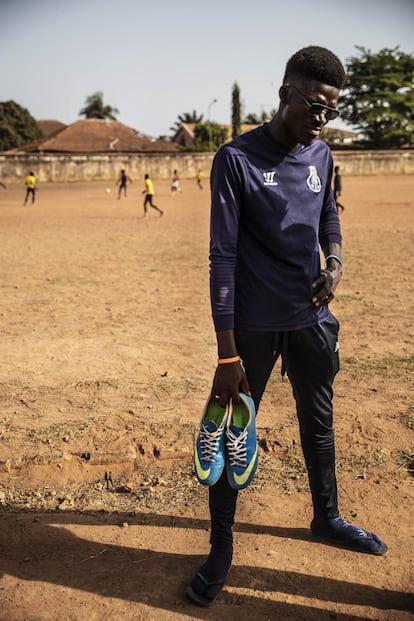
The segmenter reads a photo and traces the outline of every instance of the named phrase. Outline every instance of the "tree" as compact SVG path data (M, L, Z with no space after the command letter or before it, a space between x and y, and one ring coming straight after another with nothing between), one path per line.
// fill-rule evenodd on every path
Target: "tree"
M247 124L253 124L257 125L262 124L272 119L276 113L276 109L271 109L268 113L262 110L260 114L250 113L246 116L243 122Z
M42 134L36 121L31 115L27 109L21 106L12 100L4 102L0 102L0 151L16 148L24 144L40 138Z
M211 149L214 150L218 149L221 145L225 143L228 137L227 129L214 122L209 122L205 123L200 123L196 125L194 133L194 146L197 151L207 151Z
M182 114L178 115L178 119L175 123L170 129L174 133L178 130L183 123L187 123L194 124L202 123L203 115L199 115L194 109L192 113L186 112Z
M120 113L118 109L109 105L104 105L103 98L103 93L99 91L87 97L85 103L85 107L80 110L79 115L84 116L88 119L107 119L116 120L115 115Z
M236 138L241 132L241 108L240 93L240 89L236 81L232 89L232 112L231 116L232 124L232 139Z
M338 105L344 119L359 130L366 146L377 148L396 148L414 143L414 56L401 52L398 47L391 49L384 49L375 54L363 47L356 46L360 55L349 58L346 63L347 73L347 82Z
M189 152L203 152L217 149L229 139L227 128L220 125L214 122L207 122L205 123L199 123L195 125L194 132L194 143L190 146L179 146L180 151Z

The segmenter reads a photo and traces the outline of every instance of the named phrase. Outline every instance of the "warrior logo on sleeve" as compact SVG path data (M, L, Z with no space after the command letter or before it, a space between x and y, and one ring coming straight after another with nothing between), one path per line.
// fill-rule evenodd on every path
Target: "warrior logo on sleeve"
M269 172L264 172L262 173L264 178L264 185L271 186L277 186L278 182L274 179L275 173L275 171L267 171Z

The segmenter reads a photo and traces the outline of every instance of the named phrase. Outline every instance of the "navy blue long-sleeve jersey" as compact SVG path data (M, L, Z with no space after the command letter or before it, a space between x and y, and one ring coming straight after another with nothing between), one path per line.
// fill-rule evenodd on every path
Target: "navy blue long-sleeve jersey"
M313 293L311 285L320 273L320 249L331 243L341 243L340 223L331 187L333 163L330 149L322 140L317 140L311 145L289 150L271 137L268 126L264 125L239 137L220 148L214 159L211 177L211 193L210 286L212 313L216 331L238 328L262 331L289 331L311 326L323 321L329 313L327 305L316 309L311 300Z

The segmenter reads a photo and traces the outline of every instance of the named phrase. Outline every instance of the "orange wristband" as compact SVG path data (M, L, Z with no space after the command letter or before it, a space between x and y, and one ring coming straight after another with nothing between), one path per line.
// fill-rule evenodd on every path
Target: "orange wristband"
M236 356L228 358L218 359L217 362L218 365L223 364L227 364L236 362L240 361L240 356Z

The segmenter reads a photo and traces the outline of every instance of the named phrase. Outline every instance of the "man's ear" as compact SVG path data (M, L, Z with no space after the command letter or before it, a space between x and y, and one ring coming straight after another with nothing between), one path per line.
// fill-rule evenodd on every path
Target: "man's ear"
M279 90L279 94L280 100L283 104L286 104L287 102L288 90L288 86L286 85L282 85Z

